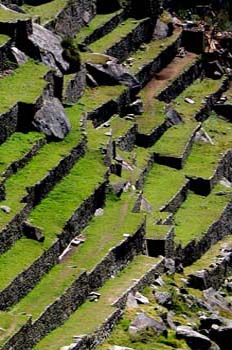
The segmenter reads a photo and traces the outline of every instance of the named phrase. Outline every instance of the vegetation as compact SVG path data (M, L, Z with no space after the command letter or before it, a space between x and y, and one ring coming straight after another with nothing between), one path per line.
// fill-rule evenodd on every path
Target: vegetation
M38 344L34 349L45 349L50 350L59 348L72 342L73 332L77 335L86 334L90 334L100 326L104 320L114 312L116 308L111 306L122 294L124 292L134 284L135 279L138 279L146 273L153 265L159 261L145 256L138 256L130 263L128 267L118 274L114 278L107 281L102 288L100 288L99 292L101 296L98 302L93 303L89 301L86 302L77 309L65 323L64 325L53 331ZM85 316L88 314L88 318Z
M22 7L22 8L26 13L32 17L40 17L42 25L49 21L53 19L65 6L67 4L67 0L53 0L47 2L43 4L34 3L27 1Z
M120 24L111 32L93 43L89 45L90 49L94 52L104 52L109 48L113 46L113 44L119 41L124 37L130 32L137 27L138 24L144 20L137 21L132 18L130 18Z
M37 98L43 93L43 90L47 84L47 83L44 79L45 74L50 70L46 65L39 64L31 60L29 60L18 68L9 76L4 77L0 79L1 102L0 107L0 114L6 112L18 102L31 103L35 103Z

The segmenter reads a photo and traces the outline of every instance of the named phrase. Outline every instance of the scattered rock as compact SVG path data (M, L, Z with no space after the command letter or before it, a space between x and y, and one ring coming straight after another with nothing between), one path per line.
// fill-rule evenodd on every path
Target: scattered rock
M129 331L130 334L135 334L139 332L147 329L151 329L158 335L166 331L166 328L162 320L160 318L160 321L157 321L152 318L148 316L144 313L142 312L137 315L134 321L132 321L128 331Z
M36 113L32 122L33 126L39 131L50 137L60 140L64 139L65 135L71 130L71 126L67 116L65 112L64 108L59 100L51 97L44 99L42 107Z
M165 268L169 275L170 274L174 274L176 269L175 266L175 262L174 260L170 258L166 258L165 261Z
M8 214L11 212L11 208L10 207L5 205L1 205L0 208L2 211Z
M126 85L126 86L134 88L140 86L139 82L123 65L118 63L113 60L111 60L104 64L99 64L87 63L87 68L88 72L94 79L97 83L99 85L115 85L119 84Z
M86 76L86 81L88 86L91 87L97 87L98 85L98 84L91 74L87 73Z
M154 295L158 303L163 306L169 309L172 305L172 297L170 293L168 292L160 292L156 291Z
M135 297L132 293L129 293L127 298L126 307L129 308L138 308L138 303Z
M212 344L211 340L207 337L198 332L194 331L191 327L185 326L178 326L176 330L176 335L179 339L183 338L191 348L193 350L209 350Z
M20 65L21 65L27 62L28 58L25 53L21 51L17 48L15 47L11 47L11 50L17 64Z
M100 208L96 209L96 210L94 214L94 216L99 217L97 216L102 216L104 213L104 209L103 208Z
M45 239L44 235L42 233L41 229L37 227L36 227L29 222L28 221L24 221L22 225L22 229L25 236L28 238L35 240L39 242L43 242Z
M173 31L173 24L171 23L165 23L158 19L156 23L156 24L153 35L153 39L163 39L171 35Z
M195 101L192 99L187 97L183 100L186 102L190 104L195 104Z
M183 121L176 111L171 108L170 105L167 109L166 113L166 117L168 122L168 126L178 125L183 123Z
M135 297L135 298L139 304L149 304L149 299L141 294L142 293L136 292Z
M129 105L128 110L129 114L137 115L141 115L144 112L143 107L143 103L141 98L137 98L136 100Z

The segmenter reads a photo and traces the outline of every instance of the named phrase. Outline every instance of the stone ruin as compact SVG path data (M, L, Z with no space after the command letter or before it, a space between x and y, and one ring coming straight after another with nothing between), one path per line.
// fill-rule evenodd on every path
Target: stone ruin
M5 350L84 350L89 349L134 350L145 344L147 349L205 349L227 350L232 336L232 153L231 146L232 90L231 71L232 67L231 32L223 32L208 23L205 17L227 2L191 1L191 11L175 1L63 0L3 0L0 5L0 228L0 349Z

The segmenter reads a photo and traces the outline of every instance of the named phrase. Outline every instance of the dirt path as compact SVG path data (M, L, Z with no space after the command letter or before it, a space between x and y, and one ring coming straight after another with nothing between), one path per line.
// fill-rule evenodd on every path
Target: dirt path
M193 59L197 57L197 55L193 53L187 52L184 58L175 57L172 61L172 62L159 72L160 73L155 74L154 78L145 86L143 90L144 94L144 108L145 112L148 112L153 105L153 100L157 93L159 91L166 86L167 86L168 81L170 81L174 79L178 76L179 76L184 67L188 65Z

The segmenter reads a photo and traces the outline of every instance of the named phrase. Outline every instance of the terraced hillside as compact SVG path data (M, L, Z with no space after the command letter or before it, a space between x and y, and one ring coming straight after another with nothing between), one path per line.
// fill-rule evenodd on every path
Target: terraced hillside
M210 54L203 40L199 51L199 37L205 35L204 30L196 30L183 25L161 6L161 1L146 0L143 7L136 1L77 0L23 1L4 0L0 6L0 350L82 350L95 348L100 350L151 349L225 349L231 336L232 246L232 149L231 104L232 88L230 60L216 52ZM186 37L192 40L192 50L186 42Z

